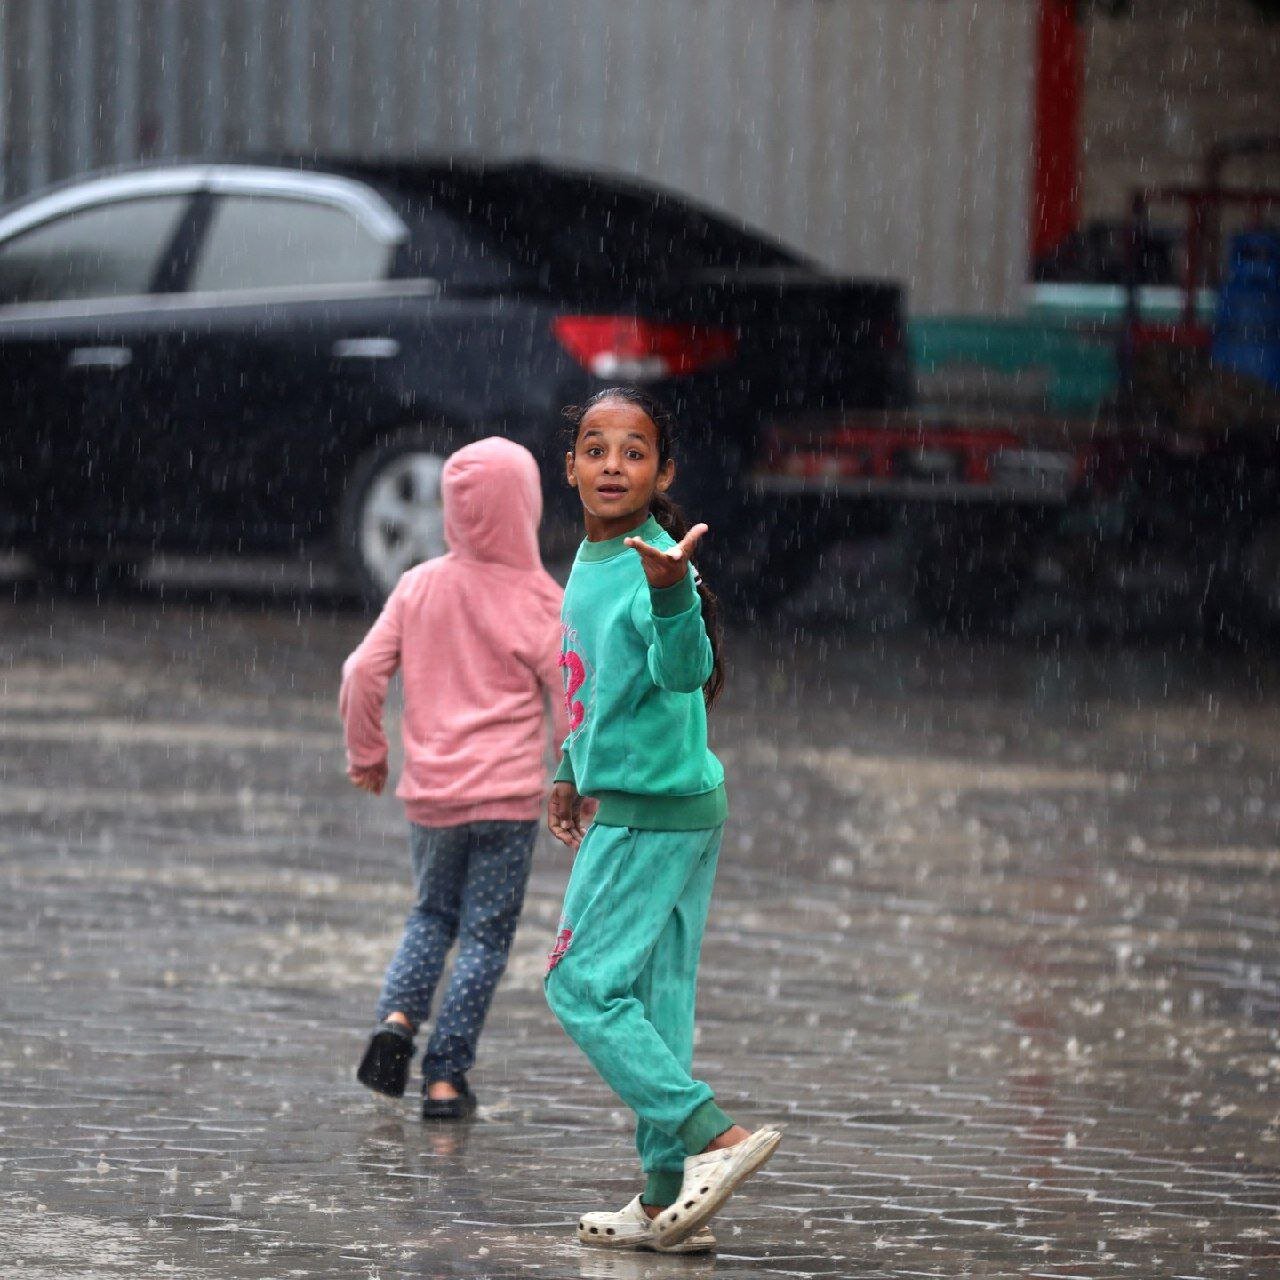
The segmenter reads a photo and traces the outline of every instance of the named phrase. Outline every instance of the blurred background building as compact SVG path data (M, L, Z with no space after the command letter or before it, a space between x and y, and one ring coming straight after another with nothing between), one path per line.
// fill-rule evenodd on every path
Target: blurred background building
M1080 54L1083 95L1080 130L1081 215L1085 219L1123 217L1129 188L1136 182L1198 181L1206 151L1216 143L1243 135L1280 135L1280 22L1265 19L1264 10L1277 8L1266 0L1142 0L1115 18L1095 14L1080 30ZM1274 163L1254 177L1265 180L1280 176Z
M635 173L731 212L833 266L906 281L915 308L929 312L1015 309L1026 270L1034 5L1006 0L352 0L9 0L2 4L4 194L10 198L67 175L140 157L290 151L387 156L451 153L542 157Z
M1280 130L1280 96L1273 91L1280 36L1248 0L1146 0L1117 15L1109 0L710 0L173 0L0 0L0 193L8 199L74 173L133 159L247 151L408 156L447 153L541 157L636 173L738 215L834 267L905 281L914 314L1013 313L1021 307L1031 252L1044 253L1084 219L1119 216L1133 181L1189 176L1210 141L1241 129Z

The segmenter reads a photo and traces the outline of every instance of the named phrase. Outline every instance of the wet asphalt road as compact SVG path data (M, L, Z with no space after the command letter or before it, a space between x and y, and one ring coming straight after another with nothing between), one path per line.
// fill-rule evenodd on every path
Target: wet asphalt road
M150 592L108 602L23 596L0 602L0 1275L28 1277L610 1277L687 1276L1272 1277L1280 1275L1280 662L1171 640L1123 645L936 642L909 626L733 635L730 690L712 729L729 773L733 811L704 959L698 1068L742 1121L786 1120L780 1155L716 1221L722 1247L714 1259L614 1256L579 1249L571 1225L583 1209L621 1205L635 1189L627 1119L549 1019L539 982L569 864L548 842L539 849L526 915L473 1079L483 1110L467 1128L424 1128L411 1105L375 1102L351 1078L381 973L407 902L407 847L397 802L362 797L345 785L334 705L338 667L365 620L319 599Z

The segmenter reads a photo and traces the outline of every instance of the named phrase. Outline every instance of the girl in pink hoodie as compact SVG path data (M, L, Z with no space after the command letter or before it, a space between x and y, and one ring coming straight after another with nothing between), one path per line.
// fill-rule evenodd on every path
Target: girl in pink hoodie
M355 786L378 795L387 781L387 745L381 718L388 684L397 669L402 672L404 768L396 791L407 811L416 900L381 990L375 1029L356 1075L364 1085L396 1097L404 1093L416 1030L426 1021L447 952L456 938L460 948L422 1060L425 1119L456 1119L473 1112L476 1103L466 1079L494 990L503 972L523 901L545 787L544 761L549 727L558 745L568 733L559 660L561 589L542 567L537 540L542 498L538 469L528 449L493 436L456 451L442 470L442 492L448 553L405 572L369 633L344 664L340 700L350 777Z

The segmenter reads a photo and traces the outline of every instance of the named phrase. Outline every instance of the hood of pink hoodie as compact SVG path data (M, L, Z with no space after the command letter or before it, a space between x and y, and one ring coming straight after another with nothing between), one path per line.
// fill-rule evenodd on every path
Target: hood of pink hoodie
M502 437L489 437L460 448L446 461L441 480L446 539L452 552L463 557L525 569L542 567L537 534L542 512L541 482L536 461L528 449Z

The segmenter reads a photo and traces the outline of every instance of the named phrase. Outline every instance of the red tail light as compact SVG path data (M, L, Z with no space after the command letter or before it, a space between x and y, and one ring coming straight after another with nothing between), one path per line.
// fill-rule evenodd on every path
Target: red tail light
M733 332L700 325L656 322L629 316L578 315L557 317L553 323L554 335L567 352L595 377L643 381L691 374L733 358L738 343Z

